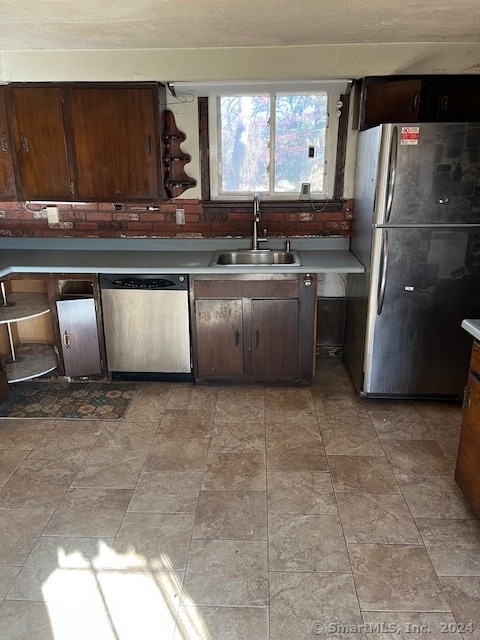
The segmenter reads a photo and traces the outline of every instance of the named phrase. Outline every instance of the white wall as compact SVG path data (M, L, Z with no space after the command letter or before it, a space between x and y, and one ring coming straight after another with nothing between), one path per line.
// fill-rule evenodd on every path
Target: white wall
M357 78L368 75L451 73L480 73L480 43L402 43L398 44L362 44L214 49L37 51L4 51L1 58L0 81L77 81L208 80L316 78Z

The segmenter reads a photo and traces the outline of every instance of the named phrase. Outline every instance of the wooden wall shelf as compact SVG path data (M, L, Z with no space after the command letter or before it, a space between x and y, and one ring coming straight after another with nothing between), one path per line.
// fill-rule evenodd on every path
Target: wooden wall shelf
M191 161L191 156L183 152L180 145L185 141L186 135L177 128L174 115L171 111L167 110L162 113L162 151L163 179L164 187L167 197L171 199L179 196L188 189L196 186L197 182L185 173L184 167Z

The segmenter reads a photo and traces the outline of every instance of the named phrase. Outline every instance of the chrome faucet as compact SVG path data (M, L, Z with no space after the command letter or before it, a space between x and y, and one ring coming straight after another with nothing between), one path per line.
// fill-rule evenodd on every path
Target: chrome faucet
M266 233L266 229L264 230L265 234L265 237L261 238L258 237L258 228L257 226L260 221L261 217L260 212L260 195L257 193L255 193L253 199L253 221L252 244L252 250L258 250L258 246L259 242L267 242Z

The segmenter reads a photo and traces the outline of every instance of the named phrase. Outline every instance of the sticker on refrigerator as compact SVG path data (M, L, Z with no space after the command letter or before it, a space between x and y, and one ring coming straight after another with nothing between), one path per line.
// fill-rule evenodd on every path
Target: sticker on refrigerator
M401 127L400 144L402 145L417 145L419 138L419 127Z

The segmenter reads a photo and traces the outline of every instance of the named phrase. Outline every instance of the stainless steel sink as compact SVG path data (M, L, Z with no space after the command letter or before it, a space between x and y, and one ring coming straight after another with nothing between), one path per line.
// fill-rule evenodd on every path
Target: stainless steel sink
M269 250L240 249L229 251L218 251L214 253L209 266L263 266L267 267L287 265L296 266L301 266L301 261L298 252L294 250L290 251L274 250Z

